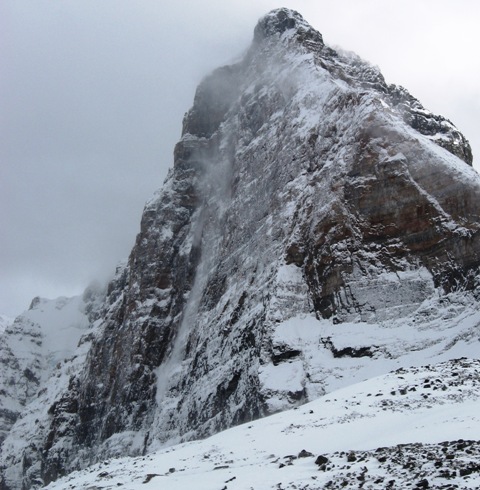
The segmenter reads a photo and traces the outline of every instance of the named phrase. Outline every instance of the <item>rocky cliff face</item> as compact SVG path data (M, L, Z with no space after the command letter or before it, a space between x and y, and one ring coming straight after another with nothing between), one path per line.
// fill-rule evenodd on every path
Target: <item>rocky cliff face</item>
M467 141L450 122L425 110L405 89L387 84L379 71L352 54L336 52L324 44L321 35L292 10L279 9L262 18L255 29L253 43L242 62L216 70L199 85L191 111L184 118L183 136L174 151L174 165L161 191L145 206L139 234L126 266L118 270L88 344L74 363L59 373L64 388L48 388L10 432L3 447L3 488L34 487L103 458L142 453L173 441L202 437L222 429L310 400L336 386L366 374L383 372L403 362L424 362L426 356L445 358L471 346L479 322L475 310L479 252L480 179L471 167L472 155ZM40 421L33 436L29 423L34 418ZM445 302L451 306L446 317Z

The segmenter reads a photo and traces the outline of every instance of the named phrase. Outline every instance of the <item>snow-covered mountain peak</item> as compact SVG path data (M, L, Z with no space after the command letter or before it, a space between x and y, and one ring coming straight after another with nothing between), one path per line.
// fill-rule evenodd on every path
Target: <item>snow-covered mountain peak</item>
M313 38L322 45L323 43L321 34L317 31L296 11L286 8L279 8L270 12L260 19L254 30L254 41L259 42L271 37L281 36L285 33L290 36L294 35L306 37Z
M479 330L480 212L480 178L472 168L468 142L450 122L425 110L406 90L387 84L379 70L352 54L338 52L324 45L320 35L292 10L279 9L261 19L254 42L242 61L217 69L199 84L192 107L184 119L182 136L174 151L174 165L162 188L146 206L134 248L109 285L104 303L100 305L93 288L82 297L91 328L70 360L61 362L41 388L35 371L18 363L28 395L15 413L22 412L3 444L4 490L44 485L71 471L113 457L141 455L172 444L205 437L239 424L305 404L333 391L395 369L475 355ZM36 316L75 310L74 301L46 304L39 299L24 319L41 362L44 337L37 332L40 321ZM382 409L380 402L365 403L365 410ZM24 336L20 328L11 338Z
M29 321L39 326L39 332L42 337L42 342L43 356L48 361L51 366L55 366L58 362L74 354L74 352L82 335L83 335L89 324L85 309L85 305L82 296L70 297L72 298L62 297L50 300L37 297L33 299L28 310L22 314L20 318L24 320Z

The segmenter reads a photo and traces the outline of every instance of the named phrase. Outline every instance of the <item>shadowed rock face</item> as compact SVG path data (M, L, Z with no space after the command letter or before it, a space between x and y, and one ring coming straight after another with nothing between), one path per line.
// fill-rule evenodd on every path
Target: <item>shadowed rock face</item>
M271 412L271 399L282 397L283 409L308 399L308 365L301 385L281 395L265 387L259 374L266 366L298 361L301 350L274 346L275 325L299 315L311 314L338 323L346 321L374 321L409 312L435 293L474 288L479 259L480 180L471 168L471 149L461 133L447 120L429 113L405 89L387 85L380 72L353 55L338 53L323 44L322 37L295 12L282 8L265 16L256 27L252 46L241 63L216 70L199 85L193 106L184 119L183 135L174 152L174 166L160 192L145 206L139 234L128 261L112 283L85 362L69 379L68 388L56 395L24 459L7 451L3 459L6 470L3 488L19 488L19 477L27 488L39 477L46 483L75 468L107 457L141 453L166 442L200 437ZM337 349L338 357L373 357L377 347ZM377 299L393 286L377 279L389 272L401 279L386 301Z

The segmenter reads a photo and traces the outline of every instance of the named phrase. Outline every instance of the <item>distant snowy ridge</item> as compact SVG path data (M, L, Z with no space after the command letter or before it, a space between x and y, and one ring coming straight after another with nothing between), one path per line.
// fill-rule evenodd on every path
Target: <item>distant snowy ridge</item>
M63 297L52 300L44 299L38 297L34 298L28 310L6 324L5 329L0 336L0 438L2 442L13 424L28 404L42 391L60 363L76 353L80 339L87 331L91 324L92 312L99 308L103 298L99 290L88 288L83 296L69 298Z
M47 487L51 490L72 488L85 489L101 488L105 490L126 486L130 490L155 488L211 490L338 489L422 489L475 489L480 487L480 361L465 358L418 368L406 368L335 391L301 407L228 430L205 440L177 445L142 457L107 461L73 474Z
M8 326L12 324L14 320L15 319L4 315L0 315L0 334L2 334Z

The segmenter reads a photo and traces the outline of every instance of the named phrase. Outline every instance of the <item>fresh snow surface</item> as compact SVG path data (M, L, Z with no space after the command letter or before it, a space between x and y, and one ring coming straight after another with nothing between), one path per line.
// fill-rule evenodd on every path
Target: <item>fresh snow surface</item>
M6 316L4 315L0 315L0 336L5 330L5 329L13 323L14 319Z
M89 325L88 319L85 313L85 304L82 296L76 296L70 298L62 297L52 300L40 298L35 298L30 309L24 312L20 318L29 320L38 326L42 337L42 349L44 358L47 360L49 366L52 368L59 362L73 354L81 337L85 332Z
M276 324L272 333L272 344L274 353L300 353L285 362L265 362L260 369L260 380L263 392L268 394L267 403L272 411L289 409L286 400L289 392L300 392L304 386L309 400L343 387L375 377L404 366L419 366L426 363L436 363L462 357L477 357L479 344L480 312L474 298L463 292L458 292L440 297L433 295L416 307L409 315L375 321L351 321L335 324L329 320L318 320L313 314L300 314ZM377 281L385 290L391 282L390 297L399 297L402 291L393 289L406 279L407 273L395 274L383 273ZM380 312L383 292L380 287L376 296L370 294L369 302L376 301L376 311ZM405 294L402 314L410 307L411 298ZM411 279L424 274L421 270L411 272Z
M72 474L48 486L49 490L127 488L131 490L157 489L182 490L193 487L197 490L230 490L358 488L360 479L369 476L373 481L364 488L480 488L480 467L473 470L478 443L470 440L480 441L480 361L462 359L418 368L401 369L333 392L298 408L230 429L204 440L176 445L142 457L111 460ZM402 456L410 458L412 469L416 463L419 469L406 471L399 463ZM320 454L330 461L322 469L315 462ZM446 474L446 467L455 463L464 469ZM430 487L414 486L423 480L428 480ZM441 487L447 483L456 483L459 487ZM470 441L452 443L460 438ZM386 486L392 480L396 481L393 486ZM386 457L386 462L379 457L380 453ZM467 448L463 453L457 448Z

